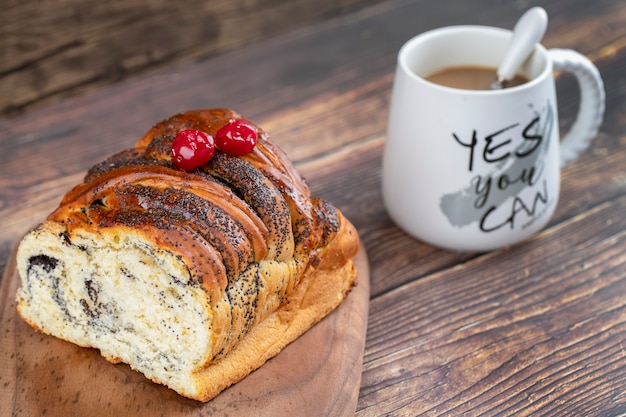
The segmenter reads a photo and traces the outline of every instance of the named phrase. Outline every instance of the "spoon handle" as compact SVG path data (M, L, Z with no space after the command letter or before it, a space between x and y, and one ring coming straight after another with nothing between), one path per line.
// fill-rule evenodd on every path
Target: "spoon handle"
M507 52L500 65L497 72L498 79L507 81L513 78L517 70L526 59L534 48L537 43L541 40L546 30L548 19L546 11L540 7L533 7L523 14L513 29L513 36Z

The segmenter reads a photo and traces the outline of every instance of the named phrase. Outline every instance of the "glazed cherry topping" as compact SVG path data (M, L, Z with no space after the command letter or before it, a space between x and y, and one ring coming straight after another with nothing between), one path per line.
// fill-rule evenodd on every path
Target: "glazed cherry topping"
M256 129L251 123L244 120L233 120L218 130L215 136L215 141L217 148L228 154L235 156L238 156L246 154L252 151L257 143L258 137Z
M191 171L207 163L213 157L215 150L215 142L213 136L202 131L189 129L179 132L172 143L172 158L175 166L186 171Z

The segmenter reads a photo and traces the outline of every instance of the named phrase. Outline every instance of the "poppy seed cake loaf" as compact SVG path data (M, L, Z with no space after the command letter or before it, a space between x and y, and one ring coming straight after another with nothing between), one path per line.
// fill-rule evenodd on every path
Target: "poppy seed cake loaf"
M83 182L66 194L57 210L24 237L18 249L17 262L22 283L17 294L19 315L35 329L81 346L97 348L111 362L124 362L154 381L165 385L187 397L206 402L256 369L337 307L352 288L357 273L352 262L359 245L357 232L340 211L323 200L312 197L306 183L282 151L270 141L268 135L257 126L258 140L252 152L237 157L218 150L210 161L193 171L180 170L172 163L172 140L183 129L197 129L212 135L229 121L244 119L229 109L212 109L182 113L156 124L133 148L119 153L88 170Z

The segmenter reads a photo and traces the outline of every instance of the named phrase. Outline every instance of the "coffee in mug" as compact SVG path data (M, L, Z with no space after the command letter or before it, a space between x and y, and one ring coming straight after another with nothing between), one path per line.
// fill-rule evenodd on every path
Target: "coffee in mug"
M459 66L446 68L437 71L433 73L424 75L424 79L430 82L444 86L453 88L473 90L490 90L498 69L494 68L477 66ZM521 74L516 74L507 84L508 88L523 84L529 80Z
M392 220L411 236L439 247L459 251L486 251L514 244L529 238L543 228L553 215L558 201L560 186L560 168L579 155L596 135L604 113L604 88L598 70L588 59L575 51L559 49L548 50L538 44L518 72L528 80L519 85L498 90L474 89L468 85L452 88L428 81L428 75L449 72L449 68L497 67L512 37L512 31L480 26L458 26L433 30L411 39L400 49L391 98L387 134L382 163L382 187L385 206ZM560 139L554 74L554 70L573 72L579 84L581 93L579 113L570 130ZM495 69L489 83L496 77Z

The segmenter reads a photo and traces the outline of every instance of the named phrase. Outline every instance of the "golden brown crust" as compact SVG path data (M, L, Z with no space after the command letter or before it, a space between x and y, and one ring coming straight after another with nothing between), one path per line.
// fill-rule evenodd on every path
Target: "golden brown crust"
M234 157L220 152L206 165L192 172L181 171L173 165L170 150L175 135L182 129L199 129L213 135L230 120L241 119L240 115L225 109L212 109L182 113L160 122L148 131L133 149L116 154L91 169L83 182L68 193L57 210L49 216L49 220L67 223L70 235L75 228L97 230L123 225L154 230L167 236L159 243L185 253L189 262L196 270L195 276L205 276L201 271L214 270L203 282L208 291L222 291L229 277L236 277L250 260L271 259L282 261L292 258L297 245L313 250L320 242L319 235L324 232L313 227L316 221L310 201L310 190L284 153L269 141L267 134L258 127L259 140L253 152L241 157ZM201 235L207 229L193 219L203 218L214 220L217 216L224 221L210 223L215 236ZM221 246L221 252L207 258L199 256L204 251L211 252L203 240L214 246ZM224 268L215 267L219 255L224 261ZM164 216L176 227L164 228ZM170 190L169 195L163 197L163 190ZM161 201L154 201L157 195L162 195ZM180 241L188 241L188 245L180 245ZM154 203L152 207L143 207L150 202Z
M357 272L352 260L358 250L358 235L353 226L339 213L340 228L332 240L317 257L317 267L309 266L300 282L288 296L287 301L277 310L250 330L244 339L219 361L199 371L194 375L199 392L188 396L201 401L207 401L213 398L226 388L242 379L251 372L279 353L284 348L321 320L340 304L354 285Z

